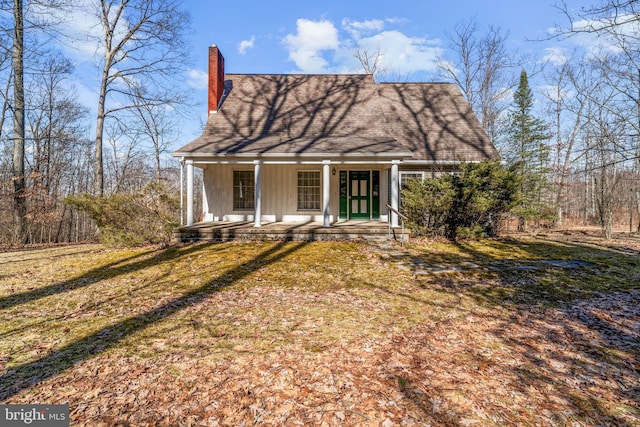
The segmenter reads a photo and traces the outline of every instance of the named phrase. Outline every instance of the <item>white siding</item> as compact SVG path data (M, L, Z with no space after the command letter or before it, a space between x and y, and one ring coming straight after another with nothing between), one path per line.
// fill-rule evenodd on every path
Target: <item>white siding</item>
M322 165L284 165L262 164L262 217L267 221L295 221L322 220L322 210L312 211L297 211L297 172L301 170L322 172ZM204 216L206 220L235 220L253 220L254 211L233 211L233 170L240 170L254 171L253 164L237 165L209 165L204 168L205 206ZM338 174L331 176L331 216L337 217L339 207L338 190Z
M262 220L267 221L303 222L310 221L322 222L323 218L321 209L314 211L298 211L297 206L297 171L317 171L322 174L322 165L288 165L263 163L262 168ZM204 190L203 199L204 221L254 221L254 210L233 210L233 170L254 171L254 164L232 164L220 165L216 164L204 166ZM340 198L339 193L339 170L378 170L380 174L380 210L381 220L386 220L388 212L385 204L390 203L388 198L389 190L388 167L377 165L349 165L331 164L330 168L331 172L330 209L331 223L338 218ZM440 168L422 167L404 167L400 171L423 171L427 177L442 173Z

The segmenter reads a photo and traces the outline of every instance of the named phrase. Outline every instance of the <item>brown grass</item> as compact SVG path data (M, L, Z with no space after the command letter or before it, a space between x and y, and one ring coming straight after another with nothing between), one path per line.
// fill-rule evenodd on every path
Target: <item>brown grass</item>
M279 242L194 245L165 249L111 249L95 245L51 248L0 254L0 400L4 403L70 403L73 425L304 425L596 425L640 425L637 396L640 392L639 340L640 250L634 237L605 243L591 236L552 235L454 244L430 241L413 242L407 249L411 256L428 264L471 262L474 266L453 274L415 275L398 268L395 261L363 242L309 243ZM545 259L586 261L590 264L579 268L560 268L541 263Z

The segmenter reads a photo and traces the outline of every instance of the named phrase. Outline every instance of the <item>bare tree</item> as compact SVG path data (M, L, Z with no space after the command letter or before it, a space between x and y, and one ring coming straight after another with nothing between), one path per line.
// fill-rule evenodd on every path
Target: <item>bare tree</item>
M41 18L48 12L58 10L65 4L65 0L36 0L28 2L29 10L25 8L24 0L0 1L1 10L7 12L11 3L11 20L6 29L11 34L12 60L11 70L7 88L11 87L13 92L12 105L7 109L8 98L5 93L4 105L2 119L3 125L6 112L10 110L13 117L12 171L13 193L14 241L26 242L28 238L27 231L27 202L25 168L25 63L25 34L27 30L33 33L49 31L52 27L51 23Z
M492 141L496 141L500 132L500 120L509 105L510 99L508 95L517 83L517 79L513 71L520 66L517 55L506 48L506 42L510 34L498 27L490 26L485 33L481 33L481 29L475 19L471 19L455 26L453 33L446 34L449 40L449 47L454 59L450 60L439 58L438 64L442 77L455 83L463 93Z
M628 139L626 126L618 111L620 107L618 90L613 88L601 74L608 72L609 66L603 63L601 58L592 58L588 64L588 78L584 80L580 91L585 101L584 113L585 121L582 131L583 146L582 151L587 182L591 187L590 196L594 209L594 213L606 239L612 238L614 212L621 202L619 193L621 174L625 159L624 141Z
M377 78L384 74L388 73L389 71L388 67L384 63L384 54L379 46L375 49L357 48L352 55L357 59L365 73L370 74Z
M155 181L159 184L162 178L161 155L166 151L170 144L177 140L177 135L176 130L178 126L176 118L178 113L173 104L184 104L183 98L177 91L174 96L166 95L160 97L148 95L149 90L141 85L132 89L130 96L133 107L134 122L140 135L151 142L154 157L155 169ZM149 98L163 98L176 101L162 105L155 105L143 101Z
M24 79L24 9L22 0L14 0L13 9L14 30L13 35L13 121L14 125L13 138L12 167L14 190L14 207L15 239L20 242L26 242L27 236L27 229L26 216L27 210L25 188L25 112Z
M634 173L617 174L635 182L640 176L640 30L640 0L602 0L578 9L571 9L564 0L560 0L556 6L566 18L567 24L557 26L552 36L560 39L570 37L578 34L594 36L600 47L599 52L591 52L591 62L599 68L599 80L610 92L607 102L598 104L601 99L589 99L606 110L608 120L617 126L615 133L609 132L614 139L608 139L608 148L616 155L611 157L603 164L608 167L610 162L614 162L621 167L634 169ZM631 185L637 200L636 209L640 215L640 189Z
M9 47L11 44L10 38L6 37L3 33L5 30L4 25L0 25L0 53L0 100L1 104L0 111L0 142L3 139L5 123L9 110L10 104L10 90L13 76L11 62L12 53ZM3 76L7 80L5 81L1 80ZM0 8L0 12L4 9Z
M101 26L100 46L103 56L100 66L101 74L97 112L95 148L95 193L102 197L104 190L103 140L105 121L110 115L135 107L127 102L127 97L138 84L143 83L151 86L166 87L179 70L184 66L187 55L184 40L189 23L189 15L181 9L182 3L178 0L98 0L96 12ZM163 105L167 99L145 98L137 100L148 105ZM109 98L116 98L118 102L109 102Z
M555 187L555 222L557 226L563 224L567 179L571 169L573 157L573 150L577 142L580 130L584 123L584 111L588 94L587 75L587 69L582 61L568 59L545 76L549 88L544 95L549 105L548 110L554 120L553 124L555 136L554 183ZM578 66L572 66L575 62Z
M562 36L569 36L577 33L612 34L618 34L627 33L626 37L640 42L640 34L625 31L625 27L636 24L640 21L640 2L637 0L601 0L599 4L581 7L580 9L573 9L568 6L565 0L561 0L555 5L568 20L568 26L556 26L555 35Z
M33 68L37 73L27 86L30 98L27 115L27 130L29 137L27 160L28 171L29 205L28 209L30 221L29 232L31 241L44 242L59 241L66 210L62 200L68 193L69 185L68 181L75 172L70 169L75 159L83 152L77 149L85 134L87 110L79 104L72 94L73 88L66 82L73 70L71 63L56 52L51 52L40 59L38 66Z

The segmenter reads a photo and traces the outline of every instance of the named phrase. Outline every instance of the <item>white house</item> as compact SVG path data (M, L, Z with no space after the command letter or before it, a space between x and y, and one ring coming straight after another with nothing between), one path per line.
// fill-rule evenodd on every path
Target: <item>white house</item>
M223 56L215 45L209 48L209 117L202 135L172 154L187 168L187 225L193 225L193 167L202 168L204 183L202 220L207 221L252 221L257 228L266 221L299 222L319 221L326 227L343 220L387 220L389 213L386 204L398 209L400 186L406 180L453 170L463 161L473 162L500 157L457 87L448 83L376 83L370 74L344 75L225 74ZM392 226L398 224L397 216L391 213Z

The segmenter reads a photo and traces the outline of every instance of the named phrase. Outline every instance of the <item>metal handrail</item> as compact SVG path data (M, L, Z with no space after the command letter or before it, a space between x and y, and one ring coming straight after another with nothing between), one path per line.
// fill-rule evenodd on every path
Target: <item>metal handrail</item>
M404 215L387 203L386 205L387 209L394 213L398 215L398 216L401 220L401 247L404 247L404 221L407 220L408 222L408 218ZM391 216L389 213L388 218L388 236L390 239L391 235Z

